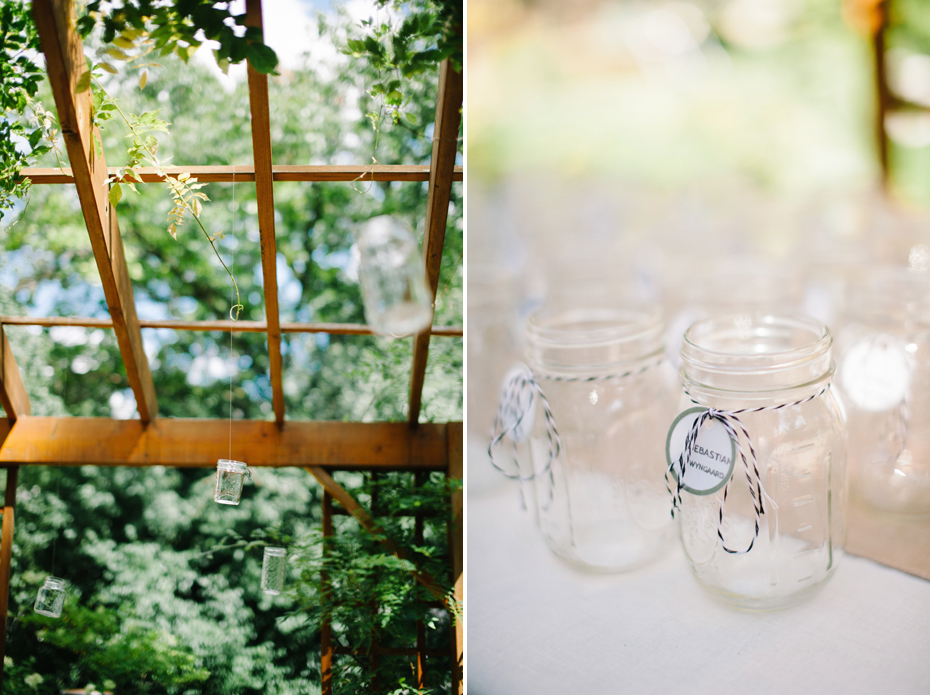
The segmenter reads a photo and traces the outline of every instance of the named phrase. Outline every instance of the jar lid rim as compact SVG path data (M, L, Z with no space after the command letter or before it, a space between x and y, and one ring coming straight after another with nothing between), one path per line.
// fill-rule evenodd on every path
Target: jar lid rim
M684 362L701 362L690 354L692 352L725 358L736 358L784 364L817 357L829 350L832 344L832 338L829 328L822 322L810 316L799 314L737 313L714 316L695 322L685 331L682 342L681 355ZM741 323L745 323L748 331L757 331L761 328L799 328L809 330L812 339L802 344L785 349L765 352L731 351L717 350L698 344L696 334L703 330L708 331L714 325L720 329L737 327Z
M622 342L635 339L650 331L662 329L661 311L654 305L621 306L560 307L556 306L544 307L532 313L527 320L527 333L535 341L543 343L565 343L590 345ZM586 322L600 322L605 325L587 327L579 327Z
M282 547L272 547L266 546L264 549L264 554L274 556L286 556L286 549Z
M232 470L240 470L244 471L248 467L246 463L240 461L228 459L220 459L217 463L217 467Z

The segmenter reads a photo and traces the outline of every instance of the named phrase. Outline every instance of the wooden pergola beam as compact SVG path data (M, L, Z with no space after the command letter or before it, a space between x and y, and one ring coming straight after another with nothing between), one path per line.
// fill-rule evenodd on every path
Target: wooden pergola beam
M2 530L0 530L0 692L3 691L5 645L7 633L9 588L11 575L11 568L12 546L14 534L14 521L16 494L19 467L8 467L2 519Z
M320 182L385 181L420 182L429 180L430 166L424 165L272 165L272 177L275 182ZM200 182L206 183L227 182L255 182L255 170L254 166L202 166L193 165L163 167L169 177L176 178L183 173L189 174ZM75 182L71 168L25 168L20 173L21 177L30 179L32 185L51 184L70 184ZM151 167L139 167L140 180L129 176L122 176L120 182L151 183L163 182L164 178ZM463 166L454 166L453 181L463 181ZM119 174L119 169L114 167L107 170L109 176Z
M274 422L250 420L194 419L159 418L146 427L138 420L119 420L106 418L52 417L21 416L14 424L0 447L0 465L93 465L100 466L210 468L221 458L241 460L253 467L315 466L343 470L447 470L446 424L428 423L413 431L404 423L369 423L330 421L289 421L286 428L278 428ZM11 424L0 418L0 436Z
M281 345L281 335L276 274L276 249L270 118L267 75L258 72L249 61L247 69L257 204L257 216L259 225L268 343L270 379L272 390L272 403L276 421L279 427L284 425L285 407L284 402ZM262 29L262 0L246 0L246 25Z
M464 642L464 544L465 511L463 490L459 490L452 494L452 517L449 532L449 548L452 561L453 589L455 599L461 609L452 628L453 651L455 655L452 672L452 692L458 695L463 694ZM464 432L462 423L450 423L447 427L448 459L447 477L462 481L464 476Z
M18 417L30 414L32 407L8 339L3 328L3 322L0 320L0 401L7 416L11 421L15 421Z
M463 75L455 71L447 58L441 65L431 161L424 239L424 261L434 305L438 285L456 157L463 99ZM419 420L422 392L428 356L429 330L416 335L414 342L408 414L408 421L411 426L416 426Z
M146 423L155 418L158 408L153 381L145 354L127 266L115 211L110 209L106 184L107 170L103 156L97 156L92 140L94 133L91 120L92 106L90 89L79 92L77 86L81 77L87 70L81 41L75 30L73 7L70 0L34 0L32 10L46 61L49 80L57 108L59 122L68 153L81 206L128 379L134 394L141 420Z
M267 323L260 321L237 320L224 320L188 321L180 320L139 320L140 328L199 331L246 332L267 333ZM98 318L64 317L22 317L0 316L0 324L27 326L56 327L60 326L111 329L113 325L112 319ZM281 322L280 327L282 333L324 333L336 335L375 335L371 328L361 324ZM430 329L431 335L439 337L463 337L463 326L434 326Z

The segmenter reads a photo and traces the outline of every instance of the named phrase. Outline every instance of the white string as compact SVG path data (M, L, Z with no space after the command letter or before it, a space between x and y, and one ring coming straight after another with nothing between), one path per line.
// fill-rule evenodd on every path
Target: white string
M228 459L232 460L231 448L232 438L232 413L233 391L233 374L237 369L237 364L233 360L233 331L231 325L229 333L229 358L232 363L229 373L229 447ZM232 210L232 219L230 235L235 243L235 229L237 216L235 171L233 169L232 180L232 197L233 201ZM234 274L235 247L233 246L230 259L230 270ZM234 300L235 289L231 289L231 304Z

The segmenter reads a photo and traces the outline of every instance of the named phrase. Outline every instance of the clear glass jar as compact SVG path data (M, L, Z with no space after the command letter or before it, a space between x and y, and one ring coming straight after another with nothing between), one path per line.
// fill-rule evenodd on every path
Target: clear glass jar
M725 487L706 495L682 493L681 538L695 577L711 594L736 607L761 610L780 609L799 603L817 591L833 573L844 545L846 498L846 431L842 413L829 387L835 370L831 355L832 337L825 325L809 317L737 314L698 321L685 334L681 351L680 377L684 390L679 403L679 411L697 406L727 411L763 408L759 411L736 414L749 436L764 493L758 538L753 536L757 516L743 462L736 453L720 531L732 553L725 550L717 534ZM740 434L740 443L752 466L749 442Z
M469 495L504 483L505 478L495 471L488 457L487 442L495 417L501 384L508 369L521 359L520 338L522 334L518 326L518 285L516 276L499 267L477 266L470 264L467 273L468 296L467 301L468 328L466 340L469 369L467 396L467 431L468 483Z
M231 460L218 460L217 468L214 499L219 504L239 505L245 476L248 471L247 463Z
M930 279L925 272L914 272L903 269L878 269L851 287L845 320L838 334L838 383L849 426L849 451L851 494L874 506L889 511L930 515Z
M536 507L540 528L553 552L576 566L597 571L622 571L641 566L660 556L668 547L675 531L663 478L664 464L663 446L666 429L674 414L678 388L673 369L663 357L663 325L656 307L629 309L592 309L542 310L530 316L527 327L528 362L549 404L561 447L550 468L550 433L543 407L537 407L529 441L535 484Z
M265 547L264 552L261 585L261 590L265 593L273 595L280 594L283 589L286 570L286 549L278 547Z
M359 277L367 324L378 334L393 336L411 335L429 327L433 316L432 303L426 280L425 268L420 258L419 247L410 229L398 219L386 215L373 218L364 224L358 236L359 262Z
M62 611L66 593L65 586L65 580L50 576L45 579L44 585L38 590L37 598L34 607L35 612L53 618L60 618Z

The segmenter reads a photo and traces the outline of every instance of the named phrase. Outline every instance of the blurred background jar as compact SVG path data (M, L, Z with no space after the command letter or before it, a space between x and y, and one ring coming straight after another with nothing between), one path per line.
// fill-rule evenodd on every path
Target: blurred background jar
M468 433L468 487L470 493L480 493L506 480L492 467L488 457L488 442L497 409L501 385L508 369L520 359L522 342L518 314L519 296L519 280L516 274L503 266L487 264L470 264L468 270L468 290L467 305L468 327L466 335L469 373L467 393Z
M811 318L740 314L702 320L687 330L682 347L680 376L684 391L679 402L680 412L697 405L726 411L765 408L736 415L751 438L761 485L774 504L763 497L764 512L755 538L756 512L741 459L735 461L720 530L731 553L726 551L717 534L725 487L706 495L682 493L681 538L696 579L716 597L735 607L760 610L780 609L799 603L817 591L833 574L845 540L845 500L846 432L841 411L829 388L835 369L831 354L832 337L825 325ZM742 449L749 456L748 442L741 436Z
M861 276L850 288L846 311L838 336L838 382L848 420L850 474L852 493L875 507L897 512L930 514L930 278L926 272L901 267L876 269Z
M665 465L662 447L668 425L674 415L677 389L673 370L663 356L663 326L658 308L575 308L543 309L530 316L527 327L528 363L551 409L552 423L548 422L543 407L535 407L535 424L529 436L539 525L552 551L574 565L594 571L621 571L644 565L664 553L675 533L663 476ZM554 459L550 457L552 437L557 437L560 452Z

